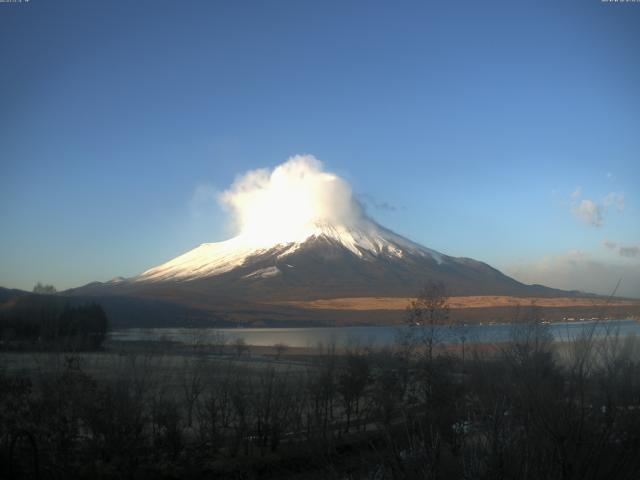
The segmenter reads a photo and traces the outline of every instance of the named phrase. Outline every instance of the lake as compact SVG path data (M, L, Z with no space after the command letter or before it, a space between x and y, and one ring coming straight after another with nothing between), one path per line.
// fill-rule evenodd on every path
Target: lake
M421 327L393 326L353 326L349 327L282 328L208 328L200 329L178 328L135 328L115 330L109 334L109 339L121 341L151 341L166 340L189 344L219 344L222 338L230 344L241 337L248 345L261 346L272 346L279 343L292 347L314 347L320 344L328 345L333 344L340 347L355 345L387 346L393 344L401 333L406 333L407 329ZM622 336L640 335L640 324L633 320L610 320L608 321L583 321L556 323L545 325L556 340L560 341L573 339L582 334L590 332L599 337L615 334ZM511 340L517 324L494 324L490 325L468 325L452 329L441 326L437 333L444 343L459 343L463 336L467 343L498 343Z

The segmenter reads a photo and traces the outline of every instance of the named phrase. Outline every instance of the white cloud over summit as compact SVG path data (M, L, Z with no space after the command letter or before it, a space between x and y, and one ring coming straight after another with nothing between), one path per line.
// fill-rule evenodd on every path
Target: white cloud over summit
M229 210L233 216L235 226L239 234L249 237L276 235L283 238L294 237L314 224L359 225L366 217L360 204L354 198L350 185L336 174L325 171L322 163L312 155L296 155L273 169L259 169L250 171L238 177L231 187L219 195L218 199L222 206Z

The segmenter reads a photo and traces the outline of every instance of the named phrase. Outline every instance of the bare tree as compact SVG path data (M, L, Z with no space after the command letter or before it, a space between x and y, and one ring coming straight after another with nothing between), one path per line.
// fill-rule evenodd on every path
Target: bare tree
M233 342L233 346L236 351L237 356L240 357L245 353L249 353L249 344L248 346L243 338L238 338Z
M450 328L454 336L460 344L461 348L461 357L463 372L465 367L465 356L466 352L465 350L466 344L469 338L471 331L470 325L460 321L456 321L451 323Z
M193 423L193 415L194 407L198 401L199 398L205 389L205 383L203 377L204 366L201 360L191 361L185 357L184 362L184 367L182 378L182 389L187 411L187 426L191 427Z
M285 344L281 342L274 344L274 348L276 352L276 359L279 360L289 348L288 345Z
M433 351L435 346L439 343L443 341L446 336L446 330L441 328L449 324L449 298L446 292L445 286L441 282L429 281L419 293L416 299L411 301L407 309L407 320L413 334L413 338L424 348L424 355L430 363L433 359Z
M228 342L228 339L223 332L216 330L211 334L211 344L214 345L217 351L218 355L223 355L225 351L225 347Z
M33 293L47 295L51 295L57 293L57 289L52 285L48 284L43 284L39 282L34 286L33 291Z
M196 409L200 433L200 437L209 448L212 453L216 453L220 447L224 444L224 433L230 429L233 414L232 409L232 389L235 380L240 372L231 364L227 364L227 366L222 372L216 372L209 377L208 387L203 401L198 403Z
M360 413L360 408L361 400L370 381L370 370L369 359L364 355L360 355L354 352L348 352L346 359L346 364L339 373L337 384L337 390L342 399L346 420L345 432L349 432L352 418L354 415L357 419Z

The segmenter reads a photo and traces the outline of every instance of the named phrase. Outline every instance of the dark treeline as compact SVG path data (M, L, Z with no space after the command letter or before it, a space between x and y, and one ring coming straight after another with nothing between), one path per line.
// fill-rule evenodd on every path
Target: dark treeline
M80 357L64 359L64 369L28 377L5 374L0 379L0 439L2 478L206 478L493 479L637 479L640 473L640 368L636 338L595 338L588 333L570 343L554 344L545 325L533 321L521 323L510 343L498 346L467 345L465 355L442 346L429 328L417 328L392 349L380 351L357 346L338 353L334 347L322 347L304 363L283 349L272 363L247 362L248 351L238 352L236 357L199 354L170 358L160 353L117 357L124 363L103 377L90 374Z
M44 349L87 350L100 348L105 340L108 328L108 319L101 306L95 303L89 303L77 305L71 305L64 299L48 295L31 295L19 298L16 304L0 312L0 334L1 348L10 349Z

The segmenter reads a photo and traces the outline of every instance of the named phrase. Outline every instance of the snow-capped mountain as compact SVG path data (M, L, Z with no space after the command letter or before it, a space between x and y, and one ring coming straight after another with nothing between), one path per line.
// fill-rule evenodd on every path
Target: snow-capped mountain
M280 271L276 263L281 263L288 257L310 242L324 241L332 243L335 247L345 249L361 260L370 261L383 258L400 259L406 255L428 258L441 264L443 258L442 254L414 243L384 228L372 221L368 220L356 226L333 225L318 223L312 225L300 233L298 238L291 238L284 240L276 240L271 244L257 241L246 235L240 235L229 240L216 243L206 243L161 265L148 270L132 280L136 282L155 282L175 280L191 280L219 275L251 263L252 259L269 253L273 257L274 265L246 274L245 278L263 278L277 275Z
M441 281L451 295L563 296L569 293L537 285L524 285L484 263L468 258L451 257L417 244L367 219L355 225L316 223L293 236L279 237L266 241L260 236L241 235L220 243L207 243L132 278L118 278L104 283L96 282L64 292L68 295L90 297L105 305L109 314L120 325L177 325L193 324L214 325L249 324L289 325L304 321L320 324L359 321L397 321L402 312L344 312L314 311L291 305L299 301L361 297L412 297L430 280Z
M237 178L230 188L218 196L218 201L230 214L240 234L227 241L203 244L169 261L128 279L117 278L105 283L95 282L65 293L96 298L130 323L140 323L140 317L157 319L157 315L211 318L212 314L223 322L254 321L273 323L275 317L298 321L315 314L298 309L299 301L361 297L413 297L429 281L441 281L451 295L489 295L556 296L568 293L539 286L524 285L484 263L472 259L452 257L417 244L379 225L367 215L363 206L353 195L348 182L336 175L324 170L321 162L309 155L293 157L275 168L253 170ZM330 314L325 311L316 314L314 321L328 322ZM340 312L334 321L345 321L344 314ZM159 308L151 307L148 302L161 304ZM131 306L132 298L136 303L136 311Z
M230 301L263 304L280 301L351 297L412 296L429 280L441 281L452 295L558 295L557 291L545 287L524 285L484 263L472 259L452 257L424 247L367 219L355 225L313 223L293 235L274 237L268 241L260 236L241 235L220 243L207 243L132 278L102 283L96 282L69 292L77 294L108 295L134 295L149 298L170 299L175 302L205 307Z

